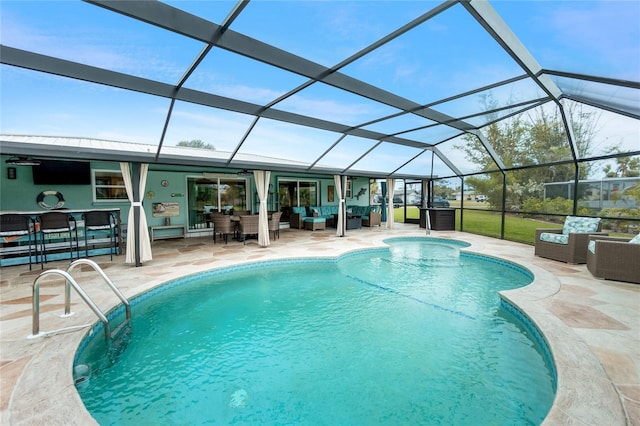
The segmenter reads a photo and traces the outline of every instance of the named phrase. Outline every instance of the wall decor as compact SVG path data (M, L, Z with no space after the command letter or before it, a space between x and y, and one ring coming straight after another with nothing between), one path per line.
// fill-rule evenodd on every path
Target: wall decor
M153 217L161 217L180 216L180 210L179 203L175 202L159 202L152 204L152 213Z
M331 185L330 184L327 188L327 196L328 202L334 202L335 196L335 186Z

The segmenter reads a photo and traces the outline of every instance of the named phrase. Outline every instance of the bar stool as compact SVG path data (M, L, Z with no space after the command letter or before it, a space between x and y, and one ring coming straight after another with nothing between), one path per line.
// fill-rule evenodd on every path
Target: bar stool
M37 245L35 237L35 227L30 216L18 214L7 214L0 214L0 237L6 238L7 237L19 237L27 235L28 239L29 267L30 271L32 268L32 242L33 240L34 253L37 257Z
M47 262L46 253L46 235L68 233L69 235L70 258L73 259L73 234L75 232L76 250L79 259L79 250L76 221L69 213L55 212L48 212L39 216L38 219L40 225L41 243L41 267L43 268L45 262Z
M84 223L85 256L88 257L88 233L91 232L108 230L110 239L110 255L112 261L113 259L113 255L117 240L116 233L117 226L116 221L111 212L105 211L90 211L84 213L82 216Z

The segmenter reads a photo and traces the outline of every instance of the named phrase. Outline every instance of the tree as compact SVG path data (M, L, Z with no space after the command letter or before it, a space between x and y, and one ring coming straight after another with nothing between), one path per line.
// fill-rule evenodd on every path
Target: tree
M507 119L494 122L484 129L484 134L491 147L506 169L517 168L521 166L542 165L538 167L525 168L507 172L507 192L506 207L510 210L519 210L526 199L530 197L542 197L543 183L570 181L575 179L575 167L574 163L558 164L550 164L572 159L572 152L560 111L556 108L540 107L531 112L523 113ZM467 134L462 139L467 143L455 146L464 151L467 159L478 165L479 169L488 173L465 178L465 184L474 188L475 192L487 195L490 205L495 208L501 207L502 199L502 173L496 172L499 168L482 143L475 135ZM586 157L590 154L597 129L598 116L591 112L586 112L579 103L570 103L566 111L571 123L578 157ZM481 96L480 101L486 111L498 109L498 103L491 94ZM583 179L590 175L590 164L580 165L579 178ZM488 119L499 118L490 113Z
M201 140L192 140L190 141L182 141L177 144L177 146L181 146L185 147L196 148L202 149L215 150L215 147L213 145L206 143Z
M606 178L625 177L636 177L640 176L640 156L621 156L615 158L617 165L615 170L613 170L611 165L607 164L603 169ZM619 153L619 147L615 146L610 149L609 152L614 153Z

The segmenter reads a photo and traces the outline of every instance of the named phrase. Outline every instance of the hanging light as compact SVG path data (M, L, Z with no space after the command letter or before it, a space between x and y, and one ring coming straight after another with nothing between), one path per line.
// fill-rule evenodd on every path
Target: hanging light
M237 172L238 177L239 176L252 176L253 174L253 172L247 169L244 169Z
M15 156L5 160L6 164L16 165L29 166L37 166L41 164L41 161L37 159L34 159L30 157L23 157Z

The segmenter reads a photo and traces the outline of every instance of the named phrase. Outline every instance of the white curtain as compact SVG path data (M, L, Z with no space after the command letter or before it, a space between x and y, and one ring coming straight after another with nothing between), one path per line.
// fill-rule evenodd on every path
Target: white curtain
M338 199L339 199L338 217L336 225L337 230L336 235L341 237L345 235L345 225L344 221L345 211L345 205L346 201L343 195L345 193L345 189L342 185L342 176L338 175L334 175L334 181Z
M266 171L254 170L254 176L258 197L260 202L259 209L259 224L258 241L260 246L265 247L270 246L268 219L268 210L267 206L268 198L268 191L271 171Z
M141 263L152 260L152 253L146 217L141 200L134 200L133 195L133 185L129 163L120 163L121 170L126 188L128 198L131 204L128 216L128 230L126 244L126 254L125 263L136 263L136 240L135 235L134 212L135 206L140 208L139 236L140 246L139 250ZM148 168L148 164L142 164L140 172L139 194L140 199L144 198Z
M387 186L388 202L387 210L388 210L387 216L386 227L388 229L392 229L394 221L394 204L393 200L394 194L395 179L387 178L386 181Z

